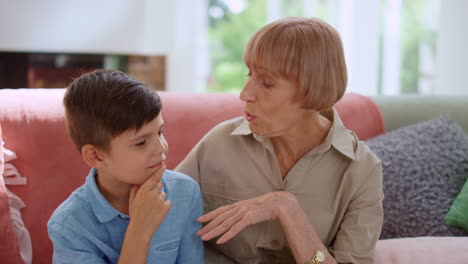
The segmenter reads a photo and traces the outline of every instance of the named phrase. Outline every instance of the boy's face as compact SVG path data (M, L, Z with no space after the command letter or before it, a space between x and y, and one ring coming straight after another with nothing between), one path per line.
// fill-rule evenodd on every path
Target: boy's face
M114 138L110 144L110 150L103 154L104 167L100 169L100 173L106 174L116 181L124 184L139 185L143 184L149 177L153 173L164 164L168 149L168 145L163 133L163 126L164 122L160 113L155 119L144 125L137 131L133 130L129 130Z

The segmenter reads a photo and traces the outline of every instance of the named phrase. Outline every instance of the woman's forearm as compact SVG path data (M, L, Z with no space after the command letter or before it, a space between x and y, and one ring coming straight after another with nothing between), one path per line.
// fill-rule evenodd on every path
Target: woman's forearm
M316 250L321 250L326 248L321 241L317 233L307 217L299 203L296 199L293 194L284 192L285 197L284 202L279 205L279 214L278 219L286 235L290 248L297 263L305 263L312 258ZM332 256L328 255L325 262L327 264L336 263Z

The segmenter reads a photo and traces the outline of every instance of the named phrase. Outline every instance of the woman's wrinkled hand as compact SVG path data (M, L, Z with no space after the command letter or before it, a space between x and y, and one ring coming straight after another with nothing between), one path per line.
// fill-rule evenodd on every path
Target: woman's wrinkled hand
M202 223L208 223L196 233L201 237L202 240L206 241L218 236L222 235L217 241L218 244L222 244L228 241L248 226L267 221L278 220L281 206L293 195L285 192L272 192L261 196L254 198L237 202L230 205L220 207L198 218L198 221Z

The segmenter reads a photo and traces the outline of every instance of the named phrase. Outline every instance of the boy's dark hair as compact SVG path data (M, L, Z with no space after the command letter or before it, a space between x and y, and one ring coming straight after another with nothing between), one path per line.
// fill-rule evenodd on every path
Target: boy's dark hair
M91 144L108 152L111 139L130 129L138 130L145 124L151 121L157 117L161 111L162 105L161 101L156 91L146 86L141 82L134 79L128 75L122 72L111 70L97 70L85 74L74 80L67 88L63 101L65 108L68 130L71 137L77 149L81 152L81 148L87 144Z

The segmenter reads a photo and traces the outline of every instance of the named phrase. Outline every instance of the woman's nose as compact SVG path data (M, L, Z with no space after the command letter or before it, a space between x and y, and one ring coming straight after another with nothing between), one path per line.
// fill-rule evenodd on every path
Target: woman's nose
M251 81L249 80L244 87L240 94L240 99L245 102L251 102L255 101L255 98L253 86Z

